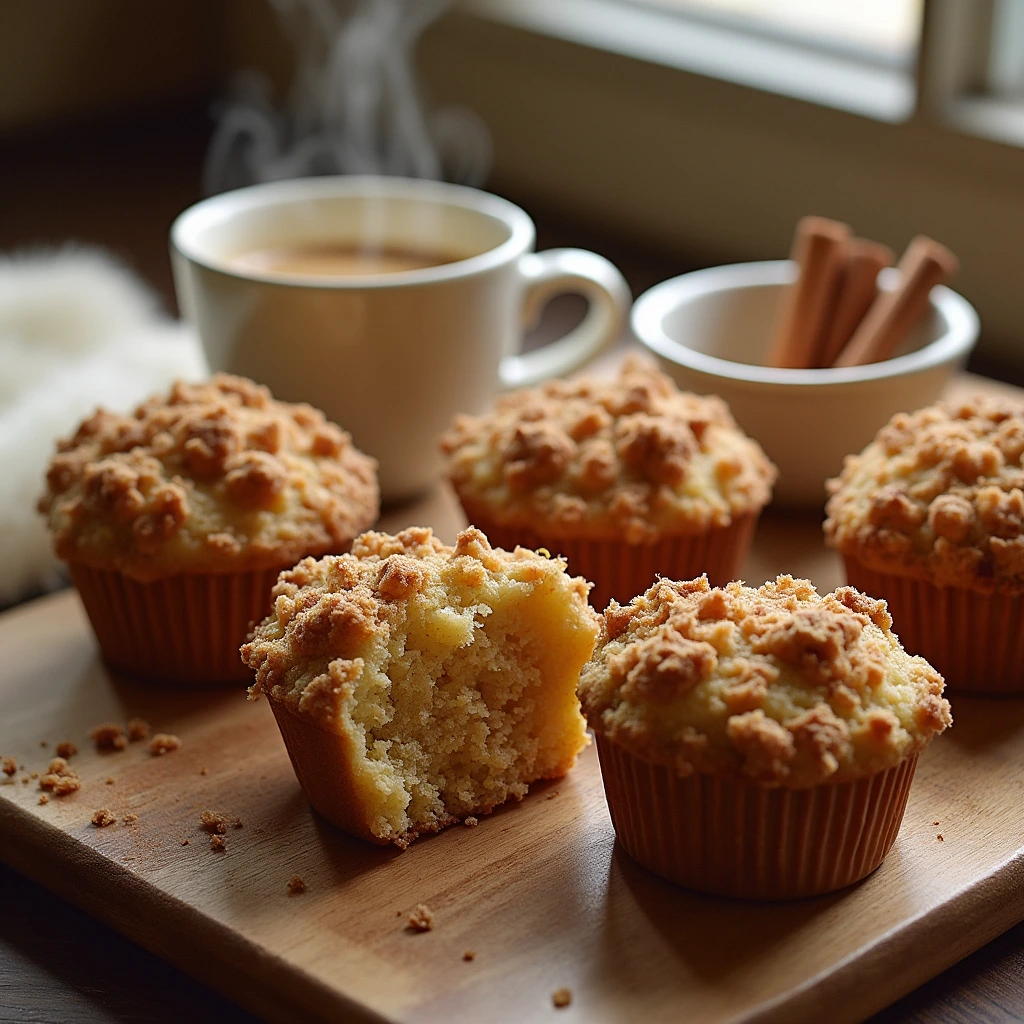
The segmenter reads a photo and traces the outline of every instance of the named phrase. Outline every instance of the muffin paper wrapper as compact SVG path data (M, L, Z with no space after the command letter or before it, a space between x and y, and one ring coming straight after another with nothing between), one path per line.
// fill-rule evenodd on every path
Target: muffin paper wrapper
M517 544L535 550L542 547L567 559L569 574L582 576L595 585L590 593L590 604L602 611L613 598L621 604L646 591L659 575L672 580L688 580L707 572L711 585L720 586L737 578L751 543L758 516L751 514L735 518L729 526L712 529L699 534L667 536L652 544L632 544L612 539L603 540L550 537L531 527L512 527L491 522L467 507L466 512L471 522L485 533L493 546L513 550Z
M163 682L191 685L230 684L252 680L252 672L241 661L239 651L253 623L260 621L270 610L270 592L280 572L279 568L228 574L180 574L144 584L116 571L103 570L72 562L70 572L98 640L105 661L116 670Z
M847 556L845 560L848 583L872 597L886 600L893 622L893 630L908 653L921 655L944 677L949 691L1001 695L1024 694L1024 595L990 594L965 588L940 587L926 581L876 571Z
M306 797L315 810L332 823L353 835L376 844L385 845L389 841L375 835L366 814L360 805L352 777L350 752L342 735L330 731L292 711L287 706L267 695L299 783Z
M698 774L682 778L666 767L639 759L609 740L598 735L597 744L609 809L618 840L636 861L665 879L705 893L760 900L797 898L834 891L862 879L879 866L897 838L918 758L915 754L894 767L850 783L826 784L805 789L768 788L737 780Z

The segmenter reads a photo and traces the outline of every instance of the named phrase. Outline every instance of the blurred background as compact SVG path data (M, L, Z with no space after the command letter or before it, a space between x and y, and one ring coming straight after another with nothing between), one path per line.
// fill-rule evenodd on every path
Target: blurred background
M408 73L432 135L446 156L441 175L481 184L526 206L539 222L542 244L587 244L619 261L637 289L670 272L721 262L785 255L795 221L808 211L839 218L900 251L916 232L940 239L957 253L964 269L955 284L980 310L984 333L975 364L989 373L1024 380L1014 244L1024 231L1024 4L1019 0L496 0L417 0L147 0L6 0L0 7L0 250L78 239L107 246L140 272L174 310L165 236L173 215L207 191L239 183L239 165L220 153L221 178L206 176L218 117L234 102L234 133L244 135L245 111L295 112L298 78L325 72L340 94L366 64L364 102L374 105L374 76ZM415 132L399 114L389 132ZM288 174L286 159L269 176ZM432 176L429 161L411 167Z
M1018 314L1017 242L1024 232L1024 0L146 0L3 0L0 13L0 461L7 471L6 500L0 501L0 608L61 582L35 503L53 444L100 402L125 410L175 377L204 372L194 338L178 322L166 240L175 215L202 196L255 181L311 174L369 172L443 178L491 189L526 207L538 223L538 248L565 245L594 249L620 266L636 294L662 279L703 265L784 257L797 219L810 213L836 218L901 253L913 235L927 234L953 249L963 268L953 284L979 309L983 333L970 368L1024 384L1024 327ZM556 298L532 343L561 333L586 310L582 297Z

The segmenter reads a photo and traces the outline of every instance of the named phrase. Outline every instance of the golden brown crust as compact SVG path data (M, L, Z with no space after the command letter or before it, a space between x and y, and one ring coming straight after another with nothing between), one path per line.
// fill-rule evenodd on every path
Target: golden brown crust
M241 650L242 660L257 673L249 692L253 700L265 692L297 713L329 723L336 723L339 707L351 698L365 664L358 654L374 637L388 637L399 618L399 604L451 562L455 581L480 585L483 572L508 572L520 581L537 581L546 573L564 573L564 564L519 547L513 553L491 548L484 533L471 526L458 535L455 548L443 544L429 528L413 527L394 535L369 531L355 540L350 554L319 559L307 558L281 574L272 592L273 612ZM569 581L583 603L590 586L579 576ZM326 658L325 672L307 680L304 670Z
M825 530L826 541L846 555L877 571L923 579L940 586L956 586L988 592L1020 593L1024 587L1024 405L1006 399L979 396L959 404L941 403L913 413L895 415L861 454L847 457L841 476L830 481Z
M664 533L697 533L714 526L727 526L734 517L758 512L769 502L776 471L755 441L743 435L722 399L683 393L647 359L629 357L616 380L607 382L586 378L570 382L558 380L501 397L493 414L477 417L459 416L441 444L449 459L449 475L466 509L487 511L487 520L505 525L541 523L549 536L623 537L631 543L649 542Z
M280 566L306 555L344 549L358 533L373 523L379 511L375 461L355 450L349 437L312 407L275 402L267 389L242 378L219 374L204 384L175 383L166 397L153 397L126 417L102 409L84 422L73 437L60 443L47 473L47 490L39 503L53 534L57 554L63 559L121 571L142 581L180 572L228 572Z
M581 674L579 690L584 712L592 728L637 756L670 767L682 775L697 772L739 777L761 784L798 787L852 780L892 766L920 750L952 721L941 678L923 659L906 655L893 633L886 605L847 587L821 597L809 582L784 576L755 590L737 583L712 589L705 578L682 582L661 581L625 607L613 603L604 616L604 627L595 652Z

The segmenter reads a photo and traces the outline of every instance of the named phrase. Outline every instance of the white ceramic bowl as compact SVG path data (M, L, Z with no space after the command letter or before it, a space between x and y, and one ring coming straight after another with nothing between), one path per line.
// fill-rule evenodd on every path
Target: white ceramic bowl
M632 313L632 332L682 388L702 394L717 394L726 400L744 431L758 440L780 470L774 501L787 506L822 506L825 480L839 472L846 454L860 451L894 413L916 409L936 401L949 377L964 364L979 335L977 312L963 297L943 286L932 289L930 311L895 357L880 363L856 367L797 370L767 367L763 365L782 289L792 281L797 270L791 261L770 261L722 266L688 273L653 286L635 302ZM892 289L898 276L892 269L881 272L879 286Z

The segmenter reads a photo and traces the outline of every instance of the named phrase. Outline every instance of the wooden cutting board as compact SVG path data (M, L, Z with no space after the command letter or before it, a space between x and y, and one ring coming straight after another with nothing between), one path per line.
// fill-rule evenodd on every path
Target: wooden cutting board
M0 753L25 767L0 783L0 858L269 1020L521 1021L853 1021L880 1009L1024 918L1024 700L954 699L955 726L923 755L900 837L880 871L844 893L797 902L763 905L700 896L664 883L633 863L615 843L592 747L565 781L537 786L523 802L496 812L472 829L458 826L398 853L349 838L315 816L305 804L266 703L247 704L242 693L174 693L112 677L102 666L77 596L69 591L0 616ZM841 582L837 559L822 547L817 519L769 517L763 521L745 572L754 583L784 572L807 576L827 590ZM86 737L94 725L137 715L182 739L181 750L155 758L141 742L122 752L99 753ZM57 742L70 738L81 749L71 762L83 778L82 791L41 805L33 773L45 769ZM463 521L449 494L441 492L384 520L385 529L428 522L449 542ZM241 820L242 828L228 828L225 853L213 852L197 821L204 808ZM435 930L418 935L405 930L406 913L421 902L435 913ZM89 820L100 807L117 813L117 824L97 829ZM551 994L562 987L572 991L572 1005L555 1010ZM289 896L286 885L294 873L304 878L307 892Z

